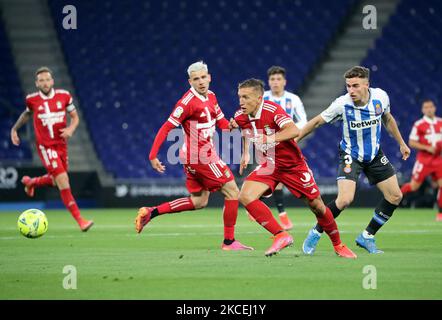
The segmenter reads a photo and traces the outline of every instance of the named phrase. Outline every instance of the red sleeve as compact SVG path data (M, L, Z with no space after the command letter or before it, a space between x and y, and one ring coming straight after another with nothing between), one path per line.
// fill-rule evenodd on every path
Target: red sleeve
M25 102L26 108L27 111L32 112L33 112L32 105L32 103L31 103L29 98L26 98Z
M274 114L274 118L273 119L276 124L279 128L281 128L286 124L293 121L292 117L289 116L282 108L283 107L278 106Z
M157 134L154 140L149 156L149 160L155 159L156 158L160 148L164 141L167 137L168 133L176 126L171 123L172 122L166 121L160 129Z
M228 121L223 117L219 120L217 120L217 124L218 128L220 128L222 130L230 130L229 125L229 121Z

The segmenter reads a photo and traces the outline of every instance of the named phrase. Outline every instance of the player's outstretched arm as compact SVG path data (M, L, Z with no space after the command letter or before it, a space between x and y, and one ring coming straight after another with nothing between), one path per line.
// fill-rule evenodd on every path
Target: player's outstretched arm
M296 142L298 142L302 140L302 139L310 134L319 127L326 123L326 122L321 115L317 115L317 116L307 122L307 124L300 130L299 134L295 139Z
M423 144L415 140L411 139L409 139L409 146L414 149L419 150L426 151L432 154L434 154L436 150L436 147L435 147L428 145Z
M157 155L161 147L161 146L167 137L168 133L175 127L171 122L167 121L166 121L160 129L157 134L154 140L153 145L150 151L149 155L149 159L152 166L155 170L163 174L165 170L165 166L161 163L157 157Z
M20 139L17 131L25 124L29 121L31 115L31 111L27 110L25 110L20 116L18 120L16 122L11 129L11 139L12 143L16 146L19 146L20 142Z
M70 112L69 111L70 118L71 118L69 126L60 130L61 134L60 136L65 139L70 139L78 126L80 121L79 118L78 112L74 110Z
M400 147L400 151L402 155L402 159L405 160L410 156L410 152L411 152L409 148L403 139L399 130L396 122L394 118L391 114L392 113L384 113L383 117L382 115L382 120L387 130L394 138L398 143Z

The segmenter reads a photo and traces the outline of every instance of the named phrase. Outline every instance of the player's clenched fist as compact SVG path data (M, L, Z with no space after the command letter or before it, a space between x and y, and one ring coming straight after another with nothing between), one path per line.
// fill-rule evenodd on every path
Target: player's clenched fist
M410 150L406 144L404 144L400 146L400 151L402 155L402 159L405 160L407 160L410 155L411 151Z
M154 169L160 173L164 173L165 171L165 166L160 162L158 158L153 158L155 159L150 160L151 164Z

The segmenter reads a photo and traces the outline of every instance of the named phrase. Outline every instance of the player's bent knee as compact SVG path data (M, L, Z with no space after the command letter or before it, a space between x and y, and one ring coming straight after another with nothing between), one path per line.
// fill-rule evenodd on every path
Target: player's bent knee
M192 198L192 201L194 205L195 209L200 209L205 208L208 204L208 199L204 198Z
M342 208L346 208L352 204L354 198L352 197L345 197L343 198L338 198L336 201L338 207Z
M393 204L398 205L399 205L403 197L402 191L401 193L400 191L393 194L391 194L388 198L390 199L385 199L388 201Z
M254 200L252 196L247 192L241 191L239 195L239 202L243 205L245 206L252 202Z

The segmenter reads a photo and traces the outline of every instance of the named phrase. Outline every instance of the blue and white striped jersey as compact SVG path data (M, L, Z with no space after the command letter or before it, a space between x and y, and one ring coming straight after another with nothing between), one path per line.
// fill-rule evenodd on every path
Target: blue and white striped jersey
M369 100L366 106L355 106L349 94L338 97L328 108L321 113L322 118L328 123L338 120L342 120L343 124L342 131L342 139L340 143L340 148L355 159L362 162L370 162L374 159L378 152L380 147L380 143L382 120L382 115L390 112L390 103L389 98L386 92L379 88L369 88Z
M281 97L274 97L270 89L264 93L264 100L268 100L280 105L292 118L299 129L301 129L307 122L307 116L305 111L304 106L301 100L297 95L287 91L285 91Z

